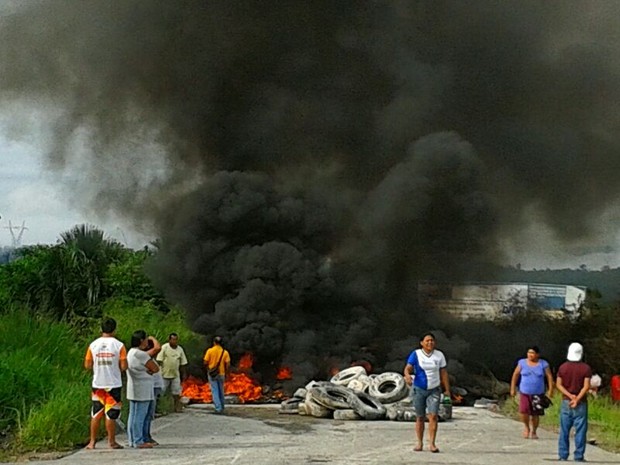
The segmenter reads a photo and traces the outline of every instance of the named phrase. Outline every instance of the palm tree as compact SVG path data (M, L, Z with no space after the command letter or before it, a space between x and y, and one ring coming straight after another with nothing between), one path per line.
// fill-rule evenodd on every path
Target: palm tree
M103 231L91 225L82 224L74 227L70 230L61 234L60 246L65 252L68 266L72 269L68 273L75 279L67 297L70 302L81 302L87 306L96 306L102 296L104 275L107 268L111 263L121 258L126 251L122 245L115 240L106 238Z

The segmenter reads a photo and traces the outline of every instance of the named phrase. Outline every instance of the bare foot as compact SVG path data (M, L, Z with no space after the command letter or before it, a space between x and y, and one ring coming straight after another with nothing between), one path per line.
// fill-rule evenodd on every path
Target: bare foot
M90 450L94 450L95 448L95 444L93 443L89 443L86 447L85 445L85 449Z
M439 448L438 448L434 445L433 444L430 448L430 451L433 453L439 453Z
M538 439L537 433L536 432L532 432L530 436L530 438L535 440Z
M530 436L530 431L528 430L524 430L522 434L522 437L526 439L528 439Z
M418 445L414 447L414 451L418 452L423 450L423 446L422 444L418 444Z

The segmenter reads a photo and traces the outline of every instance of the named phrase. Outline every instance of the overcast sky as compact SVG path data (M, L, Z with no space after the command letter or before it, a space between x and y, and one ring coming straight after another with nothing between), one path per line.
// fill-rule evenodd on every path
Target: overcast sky
M63 194L62 186L57 175L46 172L41 161L42 157L36 146L10 141L0 135L0 246L11 246L13 239L9 225L9 221L13 227L13 233L17 239L23 223L27 229L22 232L21 245L38 244L55 244L61 233L70 229L77 224L86 223L100 227L110 236L132 247L141 247L149 241L143 237L139 237L126 226L116 223L101 223L95 214L80 212Z
M27 228L23 233L21 243L25 245L32 244L55 244L60 234L77 224L86 223L96 225L112 237L131 247L141 247L151 239L134 233L131 225L111 220L103 221L83 205L73 205L66 194L66 179L75 176L81 176L79 172L52 173L43 166L42 135L30 127L26 138L21 134L20 143L6 137L13 131L11 109L3 108L0 119L0 246L12 245L12 234L18 236L22 223ZM600 219L595 236L586 243L560 246L550 231L534 221L508 243L502 244L508 258L507 264L520 264L525 268L576 268L583 264L592 269L598 269L604 266L616 267L620 266L619 240L620 208L612 205L608 215ZM0 0L0 17L11 15L27 4L25 0ZM583 213L575 210L575 217ZM9 220L14 229L9 229ZM27 0L32 3L41 0Z

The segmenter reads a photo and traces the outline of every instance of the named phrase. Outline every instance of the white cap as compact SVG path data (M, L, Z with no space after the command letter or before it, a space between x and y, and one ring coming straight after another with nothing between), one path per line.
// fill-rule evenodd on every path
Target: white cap
M571 343L569 346L567 356L567 360L570 361L576 362L581 361L583 354L583 348L581 344L577 343Z

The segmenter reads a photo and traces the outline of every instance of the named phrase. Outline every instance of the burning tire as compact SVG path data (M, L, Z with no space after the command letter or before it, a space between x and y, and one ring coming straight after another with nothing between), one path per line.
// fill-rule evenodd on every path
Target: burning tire
M405 382L404 378L401 374L393 372L387 372L379 375L371 382L368 391L370 395L382 403L391 403L399 401L405 398L409 391L408 387Z
M355 395L352 391L344 387L336 385L331 386L323 386L312 388L308 394L311 399L317 403L327 408L335 410L338 409L350 409Z
M351 421L364 419L359 415L352 409L340 409L334 411L333 415L335 420Z
M352 407L355 412L363 418L367 420L379 420L384 418L386 413L386 408L377 400L365 393L361 392L356 392L352 402Z
M346 386L351 381L358 378L362 375L366 375L366 371L364 367L358 366L348 368L344 369L339 372L334 376L330 380L333 384Z

